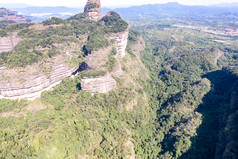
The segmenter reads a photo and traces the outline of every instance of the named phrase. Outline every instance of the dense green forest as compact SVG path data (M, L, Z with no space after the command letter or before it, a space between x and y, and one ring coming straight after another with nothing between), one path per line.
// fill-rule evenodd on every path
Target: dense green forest
M222 38L232 41L231 37L223 37L193 30L176 28L168 24L154 23L131 23L132 28L129 34L127 50L128 55L121 61L124 74L123 78L115 78L118 84L117 89L105 94L97 93L93 95L87 92L81 91L80 79L86 76L92 76L105 75L103 71L80 72L75 78L66 78L52 90L43 92L40 99L31 102L24 100L0 100L0 158L6 159L17 158L48 158L52 159L67 158L127 158L131 157L142 158L156 158L167 159L171 158L188 159L205 159L216 158L237 159L238 149L238 122L238 75L237 70L238 42L227 45L213 41ZM41 53L34 52L34 47L39 45L43 47L50 44L63 42L69 36L80 36L84 34L91 28L86 49L91 50L106 47L110 42L102 35L120 32L126 29L128 25L116 13L112 12L97 23L87 20L83 13L63 21L55 17L42 23L46 25L60 25L56 27L51 27L45 31L33 32L26 24L6 26L13 32L15 27L20 29L19 35L31 41L25 41L16 48L15 52L25 49L33 50L30 54L34 54L34 58L29 60L23 66L36 61L42 57ZM14 53L1 54L1 59L9 59ZM138 52L138 44L141 48L145 42L144 51ZM27 109L35 106L41 107L41 110ZM14 67L19 61L11 62L9 66ZM2 29L4 33L9 34L9 29ZM53 35L52 39L48 39L48 35ZM147 70L142 70L144 65ZM112 65L108 62L108 68ZM19 57L23 55L16 53ZM51 56L49 52L46 56Z

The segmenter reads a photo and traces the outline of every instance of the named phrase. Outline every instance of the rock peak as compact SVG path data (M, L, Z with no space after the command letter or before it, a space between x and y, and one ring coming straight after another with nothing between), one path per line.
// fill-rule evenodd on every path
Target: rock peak
M91 20L97 21L102 18L101 9L101 4L100 0L88 0L86 5L84 9L84 13L86 13L88 15Z

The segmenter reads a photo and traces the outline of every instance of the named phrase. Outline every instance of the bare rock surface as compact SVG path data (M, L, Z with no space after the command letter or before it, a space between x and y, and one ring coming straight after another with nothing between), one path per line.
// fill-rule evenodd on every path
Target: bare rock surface
M113 35L109 37L109 39L114 40L115 40L117 53L117 57L120 57L121 58L125 56L126 55L125 51L127 46L128 41L129 27L123 32L121 32Z
M100 51L91 51L86 58L85 62L86 62L89 68L91 68L91 70L101 70L105 69L104 66L106 62L106 60L111 50L111 47L107 47L109 48L105 48L98 50Z
M16 45L20 42L20 38L19 38L16 36L10 36L8 37L4 37L0 38L0 53L5 52L12 51Z
M60 56L55 58L53 62L41 64L37 64L33 66L28 66L24 68L4 69L0 70L0 74L4 75L5 76L0 76L0 99L2 98L13 99L24 99L33 100L39 97L43 91L49 90L61 82L63 78L69 77L72 76L77 69L69 66L63 62L59 62L62 60ZM41 70L45 70L48 69L48 70L47 74Z
M119 77L123 75L123 72L119 63L118 61L114 66L114 68L112 72L109 73L114 77Z
M116 62L113 69L110 73L105 76L101 77L89 78L83 78L81 82L82 90L87 91L93 93L99 92L100 93L105 93L110 91L116 88L116 81L111 77L119 77L123 75L123 70L122 72L121 66L119 62ZM108 56L110 53L112 49L112 47L107 47L109 48L105 48L98 51L94 51L90 52L86 58L84 66L81 67L85 69L83 70L100 70L107 71L107 68L105 68L106 63ZM117 53L115 57L118 58L123 58L126 54L125 50L126 50L128 40L128 36L129 28L123 32L118 33L113 35L109 37L108 38L115 41L116 49Z
M116 81L112 78L110 74L107 74L107 75L99 77L87 78L83 78L81 81L82 90L87 91L93 93L106 93L116 88Z

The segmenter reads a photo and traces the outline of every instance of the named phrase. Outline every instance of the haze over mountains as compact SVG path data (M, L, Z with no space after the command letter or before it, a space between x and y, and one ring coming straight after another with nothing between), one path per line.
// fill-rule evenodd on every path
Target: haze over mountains
M138 6L134 6L126 8L115 8L117 9L102 8L102 14L104 15L110 10L118 12L124 19L131 20L140 17L148 16L158 18L168 17L197 16L195 15L212 17L214 16L223 18L224 16L233 19L237 19L238 15L238 3L222 4L215 5L211 6L189 6L180 4L176 2L172 2L164 4L151 4ZM54 16L65 19L79 12L83 12L83 8L79 8L59 7L38 7L28 6L23 4L15 5L0 4L0 6L5 7L8 9L16 11L23 15L30 17L34 22L40 22Z

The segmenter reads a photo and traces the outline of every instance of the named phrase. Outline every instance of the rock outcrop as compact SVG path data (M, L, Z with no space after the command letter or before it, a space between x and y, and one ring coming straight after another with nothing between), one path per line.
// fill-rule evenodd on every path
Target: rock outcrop
M113 71L109 73L114 77L119 77L123 75L123 72L119 63L118 61L114 66Z
M4 37L0 38L0 53L5 52L12 51L16 45L20 42L20 38L19 38L16 36L11 36L9 37Z
M108 72L107 76L90 78L90 77L82 79L81 84L82 90L87 91L93 93L99 92L100 93L105 93L112 90L116 88L116 81L111 77L119 77L123 75L123 72L121 68L120 62L120 58L123 58L126 54L125 50L128 42L129 26L126 22L121 19L120 15L115 12L110 12L99 22L106 26L109 32L105 37L107 38L111 45L106 48L103 48L97 51L88 50L88 56L86 57L85 64L80 67L80 70L84 69L85 70L89 70L104 71ZM99 6L100 6L100 1L88 1L87 5L90 2Z
M0 73L4 75L5 79L4 80L0 78L0 100L1 98L12 99L24 99L33 100L36 98L40 97L41 93L44 91L49 90L61 82L63 78L70 77L68 76L73 76L77 69L72 67L70 67L63 63L50 63L46 65L49 67L51 71L50 71L49 75L47 75L43 73L38 70L37 65L34 69L30 66L24 70L18 70L17 68L13 70L0 70Z
M102 70L107 71L103 68L106 63L106 60L111 50L111 48L109 47L107 48L101 49L97 51L90 51L90 52L86 58L85 61L90 69L88 70Z
M120 57L121 58L125 56L126 55L125 51L127 46L128 39L129 29L128 27L124 32L121 32L113 35L108 38L115 41L117 53L117 57Z
M103 71L107 72L105 76L90 77L86 77L82 78L81 82L81 86L82 90L87 91L93 93L105 93L115 89L117 85L116 80L112 77L119 77L123 75L123 72L121 68L120 59L125 56L125 51L127 46L128 32L129 28L127 26L120 30L126 30L118 33L111 34L105 37L114 42L113 44L105 48L103 48L97 51L89 51L84 63L78 68L71 67L66 64L63 59L55 57L47 63L48 62L43 63L44 67L39 64L34 64L25 68L18 68L10 69L3 67L0 70L0 98L17 99L23 99L33 100L41 95L42 91L48 90L52 88L61 82L63 78L69 77L74 75L78 71L92 70L97 71ZM102 18L101 11L101 7L100 0L88 0L87 4L85 7L85 12L89 17L92 20L96 21ZM16 45L21 41L17 36L13 35L14 36L0 38L0 53L13 50ZM114 46L117 52L112 54ZM36 25L33 29L37 29ZM59 57L62 58L60 54Z
M86 5L84 9L84 13L86 13L88 15L91 20L97 21L102 18L101 9L101 4L100 0L88 0Z
M0 8L0 21L5 21L3 20L8 21L13 21L17 23L26 23L31 21L30 19L24 16L19 15L15 12L8 10L4 8Z
M81 84L82 90L87 91L93 93L105 93L110 91L116 88L116 81L112 78L110 74L107 74L107 75L99 77L88 78L84 78L81 80Z

